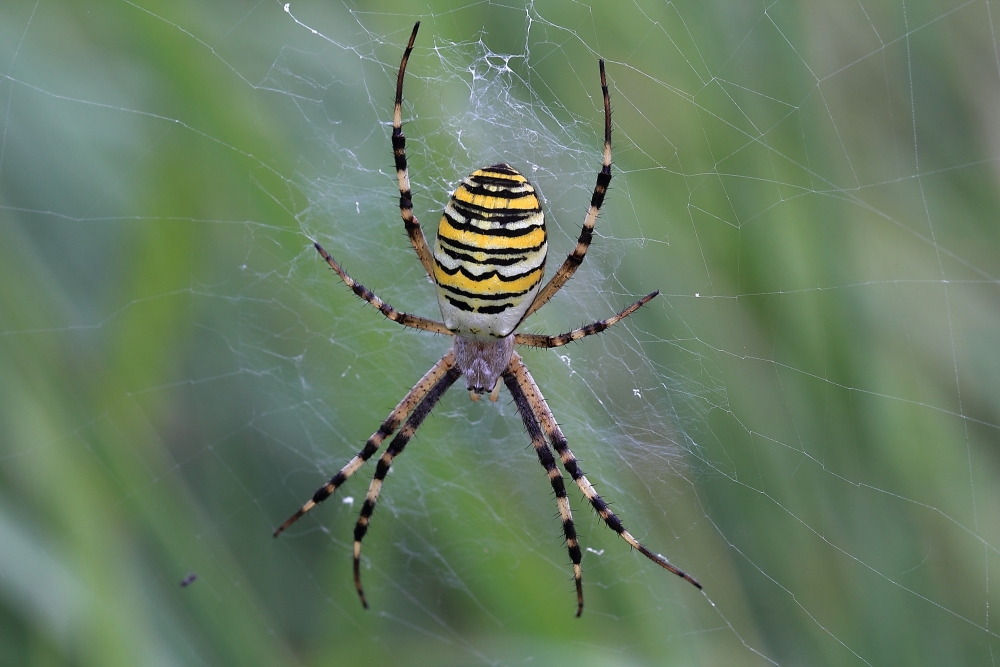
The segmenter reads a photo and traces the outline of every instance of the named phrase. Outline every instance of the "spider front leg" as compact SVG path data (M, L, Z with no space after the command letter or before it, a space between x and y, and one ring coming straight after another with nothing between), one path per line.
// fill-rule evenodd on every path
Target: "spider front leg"
M400 431L392 441L386 451L379 459L374 476L371 482L354 531L353 558L353 571L356 588L363 605L367 610L368 606L361 582L360 573L360 558L362 541L366 533L379 496L382 485L395 457L400 454L434 406L452 384L462 375L456 367L452 366L436 382L413 411Z
M669 563L666 558L649 550L627 531L621 521L610 509L583 473L569 448L568 443L547 405L543 396L518 354L514 352L507 372L513 377L518 387L526 396L531 410L537 417L550 442L560 457L563 465L595 510L606 524L634 548L655 563L701 589L701 584L687 573Z
M610 99L606 78L604 60L600 59L599 65L604 108L605 135L602 167L598 174L590 205L584 221L577 245L548 283L539 290L532 303L519 322L523 322L552 298L572 276L583 261L592 242L594 226L612 178L611 166L612 162L611 133L612 128Z
M433 392L443 378L449 377L455 370L455 355L449 351L425 374L392 411L376 432L368 440L363 449L324 485L317 489L311 499L274 531L273 536L276 537L318 504L326 499L376 453L383 441L395 431L406 416L419 407L428 395Z
M404 75L408 60L421 22L417 21L414 26L407 46L402 57L398 73L393 118L392 144L395 166L400 194L399 206L405 229L414 249L432 282L434 282L434 266L431 252L424 236L419 222L413 213L413 205L405 148L405 137L402 132L401 107Z
M581 561L582 556L563 478L557 467L551 450L546 443L544 436L526 395L521 388L517 380L511 372L507 371L503 375L504 382L513 397L538 457L540 463L546 471L556 498L557 505L562 523L565 540L572 563L577 596L577 618L582 614L583 606L582 574Z

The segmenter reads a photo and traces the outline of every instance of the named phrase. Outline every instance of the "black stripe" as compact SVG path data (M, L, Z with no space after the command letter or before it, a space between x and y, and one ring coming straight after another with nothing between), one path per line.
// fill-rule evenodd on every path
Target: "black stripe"
M445 296L448 302L460 310L463 310L469 313L481 313L484 315L494 315L501 313L509 308L513 307L513 304L506 303L500 306L481 306L474 308L463 301L457 301L449 296Z
M521 175L517 170L507 163L498 163L484 168L479 171L488 171L512 175L513 176L519 176Z
M440 289L449 291L459 297L467 299L477 299L487 301L497 301L507 299L512 299L525 294L533 290L538 283L537 282L526 290L515 292L508 292L497 294L473 294L457 288L438 283Z
M488 258L481 261L474 256L454 251L442 245L440 248L443 254L454 261L481 266L496 266L500 267L507 266L511 266L522 262L527 261L527 257L522 255L513 256L505 255L501 258Z
M515 229L510 229L503 226L494 228L485 229L474 225L471 221L474 220L491 223L498 222L502 225L509 222L522 222L527 216L518 219L506 220L485 220L471 216L463 216L470 222L462 223L455 219L446 209L442 216L448 219L449 224L458 231L464 231L478 233L486 236L501 237L517 237L529 234L540 228L545 229L544 220L538 224L534 224L523 228Z
M459 309L468 312L474 312L475 309L469 304L464 301L454 299L444 294L445 299L453 306ZM505 306L504 309L505 309L510 306Z
M447 248L442 247L449 255L454 257L462 251L476 253L480 252L490 256L498 257L502 256L505 257L515 255L526 255L540 250L546 245L547 240L536 246L520 249L485 249L463 243L438 235L437 241L443 245L446 244L455 250L455 254L450 253ZM497 259L489 259L488 262L492 263L501 264L501 261ZM474 263L479 263L477 259ZM488 235L488 233L480 232Z
M316 490L311 499L312 502L318 504L324 501L338 488L343 484L346 479L342 472L338 472L334 476L328 483Z
M400 129L394 129L391 140L393 149L395 167L397 172L406 170L407 166L405 154L405 138Z
M482 314L499 314L511 308L513 304L507 304L491 306L484 306L474 307L463 301L457 300L445 295L445 299L453 306L466 312L474 312Z
M527 255L514 255L506 254L496 257L489 257L481 261L474 256L452 250L443 244L440 244L440 249L442 253L451 259L469 264L488 266L510 266L527 260Z
M591 205L598 209L602 206L605 195L612 178L610 167L604 167L598 174L597 181L592 198Z
M475 309L475 312L486 314L498 314L503 312L512 307L511 303L506 305L496 306L481 306Z
M435 263L441 271L450 276L453 276L460 272L469 279L475 282L483 282L495 276L502 282L512 282L523 278L534 272L538 271L541 266L537 266L518 274L511 276L505 276L494 270L483 274L474 274L469 271L461 264L454 269L449 269L435 258Z
M492 176L480 174L469 175L468 179L477 184L484 185L490 185L501 188L520 187L526 186L530 188L532 187L529 181L521 181L511 178L500 176Z
M511 188L502 186L495 190L478 184L470 184L463 182L459 189L464 190L469 193L475 195L491 196L499 198L510 199L517 199L525 197L536 197L534 192L529 185L527 190L515 191ZM525 183L517 183L518 188L527 185Z
M486 207L471 203L459 200L453 196L451 200L452 205L457 209L464 208L482 214L483 218L492 221L496 220L498 217L516 215L515 220L521 220L542 211L538 206L530 209L520 209L501 207ZM473 214L465 217L479 217Z

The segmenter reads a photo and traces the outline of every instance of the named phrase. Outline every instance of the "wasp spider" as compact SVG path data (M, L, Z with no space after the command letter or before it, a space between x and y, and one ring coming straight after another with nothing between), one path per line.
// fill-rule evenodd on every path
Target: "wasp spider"
M583 474L562 432L514 345L551 349L606 330L658 295L656 290L610 318L557 336L514 333L520 324L552 298L580 266L591 243L594 225L611 179L611 112L603 59L599 61L605 124L603 162L577 244L551 279L540 288L547 254L547 234L539 200L527 179L509 164L496 164L476 171L460 183L444 210L433 251L429 248L413 210L401 120L403 76L419 27L417 21L401 60L395 94L392 143L399 187L401 216L412 246L437 290L443 323L398 311L351 277L318 243L314 246L326 262L352 290L389 319L408 327L455 337L453 346L415 385L368 440L365 447L274 532L275 537L334 492L376 453L385 439L400 429L378 462L354 531L353 566L355 584L363 606L368 607L360 577L360 552L383 482L392 464L446 390L463 375L473 401L486 393L496 402L502 381L512 396L554 493L573 570L577 597L577 617L583 610L581 552L563 479L547 440L560 458L561 463L607 526L656 564L701 588L695 579L643 545L630 534Z

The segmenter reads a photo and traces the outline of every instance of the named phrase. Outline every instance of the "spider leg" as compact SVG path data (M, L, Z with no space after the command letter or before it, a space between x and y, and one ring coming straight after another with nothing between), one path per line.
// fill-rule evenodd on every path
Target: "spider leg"
M407 46L402 57L397 78L393 120L392 143L395 166L400 194L399 207L404 226L416 253L432 282L434 282L434 268L432 255L418 220L414 215L405 148L405 137L402 132L401 107L404 75L408 59L412 51L420 24L418 20L414 26Z
M525 320L553 297L573 275L585 258L593 237L593 231L597 217L612 178L611 167L612 162L611 139L611 108L603 58L599 62L605 117L605 136L602 168L598 174L590 205L576 247L567 257L562 265L549 281L539 291L518 324Z
M529 434L540 463L546 471L555 495L567 547L572 563L577 596L577 618L582 614L583 604L581 553L569 502L562 475L557 468L552 452L546 442L533 408L515 376L508 369L503 376L504 381L512 395L525 427Z
M366 533L380 493L382 485L395 457L400 454L434 406L447 390L461 375L461 371L452 366L436 381L410 415L401 429L379 460L354 530L353 559L353 572L357 591L364 607L369 607L362 587L360 573L360 557L362 541Z
M633 313L659 293L658 290L647 295L613 317L590 324L584 327L555 336L515 333L515 343L532 347L549 348L558 347L580 339L584 337L602 332Z
M418 316L398 311L384 301L373 292L349 276L320 244L314 242L314 246L328 264L357 296L369 303L377 309L387 318L404 326L446 335L454 335L443 323Z
M507 373L512 375L519 388L525 393L532 410L539 418L541 425L553 447L559 455L564 467L582 491L584 495L607 525L634 548L652 561L700 589L702 585L690 575L669 563L666 558L649 550L627 531L620 520L610 509L605 501L601 498L580 468L575 457L568 447L568 443L547 405L542 394L516 351L514 351Z
M324 485L318 489L308 501L272 534L276 537L319 503L326 499L364 464L378 450L385 438L392 434L407 415L419 407L428 395L435 390L441 380L458 372L455 368L455 358L453 352L449 351L425 374L392 411L378 429L368 440L363 449Z

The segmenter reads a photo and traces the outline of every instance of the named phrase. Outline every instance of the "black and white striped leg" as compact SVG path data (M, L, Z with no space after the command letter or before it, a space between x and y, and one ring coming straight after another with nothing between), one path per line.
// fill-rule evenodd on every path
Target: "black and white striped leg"
M563 478L557 467L551 450L546 443L542 430L527 397L512 373L504 372L503 379L513 398L540 462L546 472L555 495L567 547L572 564L577 596L577 618L582 614L584 603L582 585L581 551Z
M669 563L666 558L649 550L627 531L621 521L610 509L581 470L575 457L568 447L568 443L547 405L543 396L518 354L514 352L508 370L527 397L532 410L540 420L542 428L559 456L564 467L579 487L592 506L606 524L634 548L655 563L701 589L701 584L687 573Z
M401 107L404 75L408 60L413 48L420 24L419 20L414 26L407 46L402 57L398 73L394 108L392 140L394 160L400 194L399 206L405 229L414 249L432 282L434 281L434 266L431 252L424 236L419 222L413 213L412 195L408 172L405 148L405 137L402 132Z
M418 408L428 395L434 391L442 379L458 372L455 367L455 358L453 352L449 351L425 374L392 411L376 432L368 440L363 449L324 485L317 489L311 499L274 531L273 536L277 537L291 525L321 502L325 500L363 465L380 447L383 441L396 430L409 413Z
M581 328L555 336L549 336L533 334L515 334L515 343L532 347L549 348L558 347L585 337L602 332L633 313L659 293L658 290L647 295L627 308L610 318L596 322Z
M407 327L448 335L455 335L443 323L418 316L398 311L385 302L372 291L349 276L320 244L314 242L314 246L328 264L357 296L370 304L380 311L386 318Z
M540 289L529 308L521 319L521 323L551 299L572 276L584 260L592 240L595 223L612 178L611 119L611 110L609 94L606 78L604 60L600 59L599 66L604 106L605 126L605 135L602 167L598 174L590 205L576 246L547 284Z
M364 607L369 607L362 587L360 573L360 558L362 541L366 533L380 493L382 485L395 457L402 452L406 445L441 397L447 390L461 375L460 370L452 366L440 377L415 408L379 460L354 530L353 561L354 578L357 591Z

